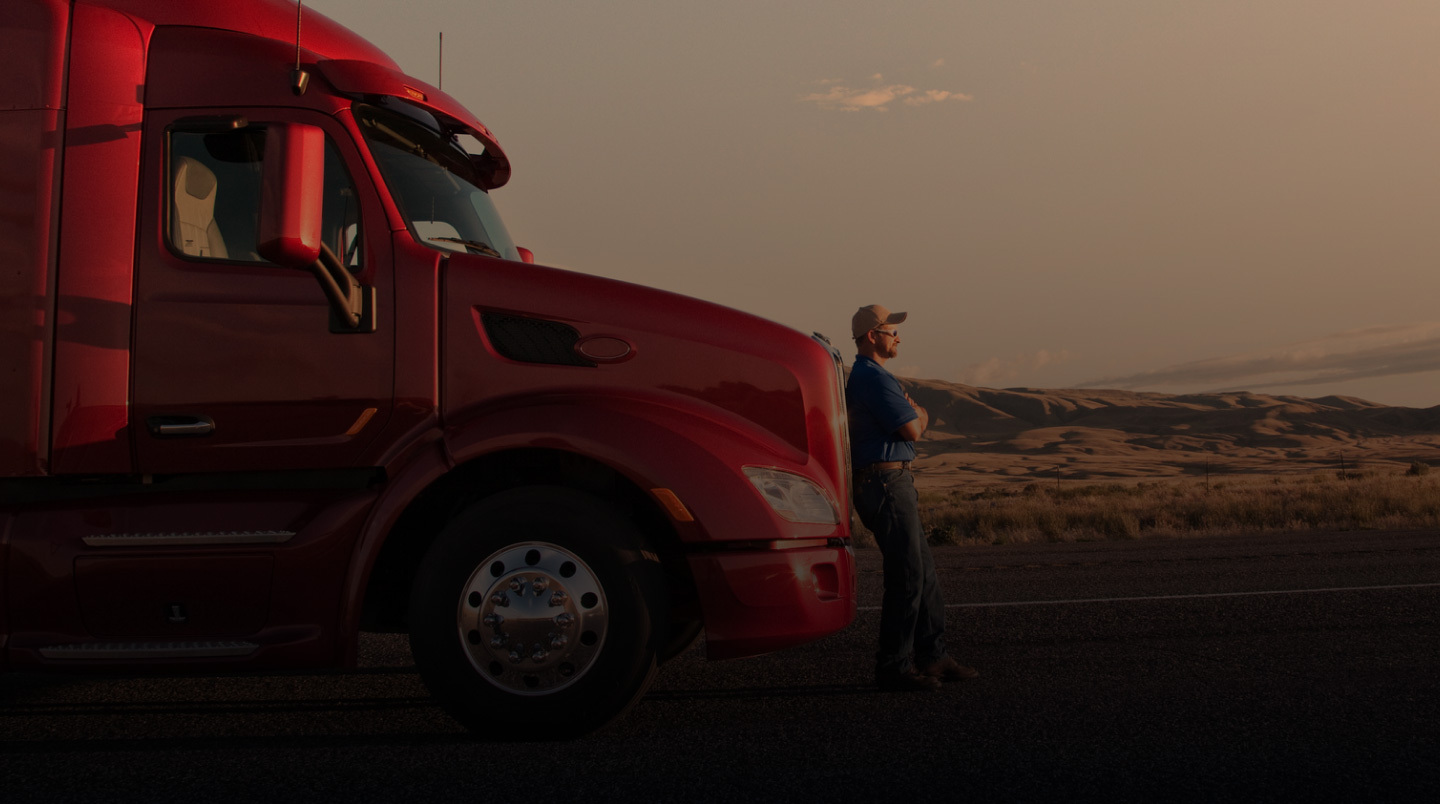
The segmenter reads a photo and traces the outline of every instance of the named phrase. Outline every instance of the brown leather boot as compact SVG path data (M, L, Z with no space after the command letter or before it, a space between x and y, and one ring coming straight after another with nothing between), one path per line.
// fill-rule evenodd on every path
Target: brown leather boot
M959 664L956 660L949 656L945 656L940 659L918 666L918 672L942 682L952 682L977 678L980 674L973 668Z

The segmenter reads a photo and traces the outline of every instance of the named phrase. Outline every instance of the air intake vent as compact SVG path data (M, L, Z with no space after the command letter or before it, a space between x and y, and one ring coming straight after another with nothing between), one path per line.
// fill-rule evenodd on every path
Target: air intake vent
M493 346L502 356L515 361L543 364L593 367L597 364L578 355L574 348L579 338L579 332L571 326L554 321L493 313L483 313L482 320L486 334Z

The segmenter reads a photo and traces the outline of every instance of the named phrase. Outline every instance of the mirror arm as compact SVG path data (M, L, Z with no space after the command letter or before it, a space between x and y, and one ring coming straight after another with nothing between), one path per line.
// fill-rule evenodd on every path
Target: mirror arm
M359 327L362 317L362 295L359 283L344 267L329 246L321 243L319 258L308 267L323 289L332 308L339 317L344 326L353 329Z
M310 271L315 277L334 311L352 327L360 323L360 314L355 312L351 301L354 297L354 279L336 257L336 252L330 251L330 246L320 244L320 258L310 264Z

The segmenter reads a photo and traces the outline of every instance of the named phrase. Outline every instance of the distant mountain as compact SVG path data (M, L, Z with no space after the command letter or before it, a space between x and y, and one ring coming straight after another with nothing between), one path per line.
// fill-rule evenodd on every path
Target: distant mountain
M1110 390L990 389L940 381L900 378L908 393L932 415L931 429L921 444L920 473L955 473L1044 478L1055 475L1086 478L1194 475L1209 472L1290 472L1361 464L1372 469L1402 467L1417 459L1440 464L1440 405L1424 409L1389 407L1342 395L1308 398L1242 392L1176 395Z

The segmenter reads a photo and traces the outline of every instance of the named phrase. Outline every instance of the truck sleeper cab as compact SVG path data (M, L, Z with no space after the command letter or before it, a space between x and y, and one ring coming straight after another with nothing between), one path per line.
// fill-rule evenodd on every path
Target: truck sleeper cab
M0 653L6 669L73 673L353 666L360 630L407 631L424 682L456 718L489 739L578 735L611 720L644 692L656 666L704 633L710 658L753 655L829 635L854 619L855 583L848 527L848 456L838 354L825 342L743 313L666 292L532 264L507 232L491 196L510 179L510 162L490 131L444 92L403 75L387 56L334 22L307 11L296 57L296 5L282 0L187 5L150 0L22 0L0 30L0 60L34 79L0 88L0 166L12 180L0 248L14 270L0 277L0 414Z

